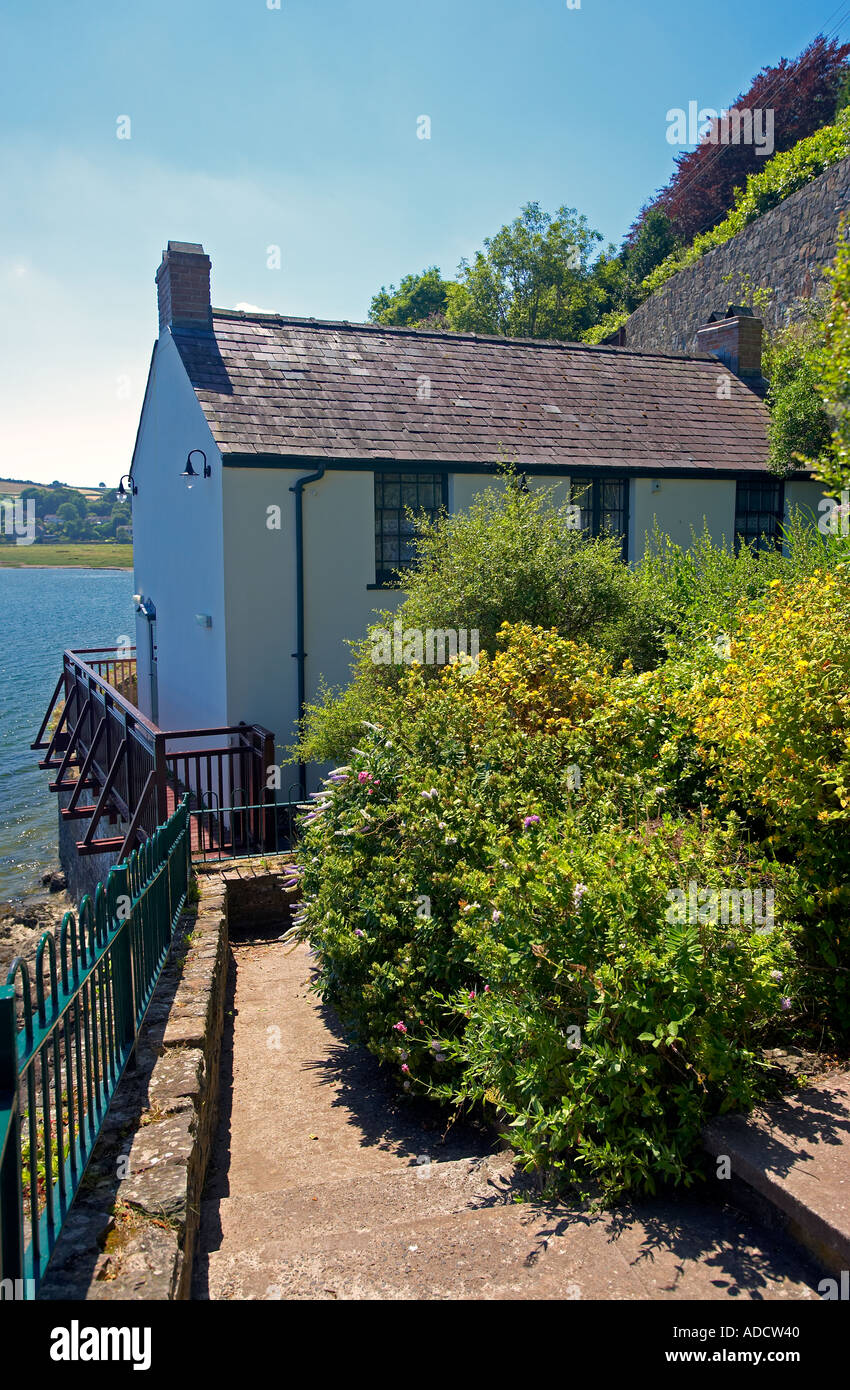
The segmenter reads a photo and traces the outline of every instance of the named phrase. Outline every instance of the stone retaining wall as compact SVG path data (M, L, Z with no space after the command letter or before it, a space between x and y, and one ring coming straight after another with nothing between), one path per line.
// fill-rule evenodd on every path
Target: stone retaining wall
M676 274L629 317L625 326L625 347L645 350L696 352L696 333L714 309L725 309L729 303L751 303L744 290L747 277L752 287L768 286L774 291L769 306L762 316L771 329L784 325L798 310L799 302L814 295L824 270L835 257L841 216L850 212L850 157L828 170L742 230L735 237Z
M39 1297L48 1299L167 1300L189 1298L201 1200L218 1111L219 1072L228 983L230 919L236 930L276 925L279 930L288 922L288 898L283 889L282 866L290 856L275 856L199 869L199 903L182 917L138 1039L136 1068L122 1077L79 1193L55 1249Z

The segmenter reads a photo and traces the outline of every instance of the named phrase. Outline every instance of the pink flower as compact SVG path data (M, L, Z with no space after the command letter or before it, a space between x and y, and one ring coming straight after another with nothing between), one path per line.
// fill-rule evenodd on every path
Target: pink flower
M363 784L372 781L372 774L367 771L362 771L358 773L358 783Z
M401 1033L407 1033L407 1028L403 1021L397 1021L393 1026L394 1030L398 1031Z
M471 991L467 994L470 1001L474 1001L476 997L475 991Z
M401 1071L406 1074L409 1074L410 1069L407 1063L403 1063L401 1067Z

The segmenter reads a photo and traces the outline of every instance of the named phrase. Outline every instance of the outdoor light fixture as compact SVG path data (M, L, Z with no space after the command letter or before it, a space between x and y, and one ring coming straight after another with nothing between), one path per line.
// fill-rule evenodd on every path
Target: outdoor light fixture
M211 477L211 467L208 463L204 451L200 449L193 449L187 457L186 466L181 475L186 481L187 489L191 489L195 480L202 475L204 478ZM202 473L199 474L193 466L191 462L193 454L199 454L203 460L203 464Z
M138 612L142 613L147 619L155 619L156 615L156 610L152 600L143 594L139 593L132 596Z
M119 497L124 498L131 494L136 496L138 489L130 473L126 474L120 479L117 491ZM129 489L124 487L125 478L129 484Z

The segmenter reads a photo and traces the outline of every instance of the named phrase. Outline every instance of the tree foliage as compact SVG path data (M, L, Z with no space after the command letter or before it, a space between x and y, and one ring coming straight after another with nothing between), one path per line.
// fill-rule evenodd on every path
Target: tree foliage
M597 297L590 271L591 253L601 237L575 209L561 207L553 217L534 202L525 205L515 220L484 241L484 250L477 252L472 262L462 261L458 273L458 289L449 297L448 315L450 326L457 330L509 336L575 340L596 319Z
M738 95L730 110L774 110L775 149L784 152L834 118L838 106L844 102L847 72L846 61L850 46L820 36L793 61L782 59L779 64L761 69L746 92ZM764 167L753 143L719 145L715 122L698 148L677 155L675 174L638 219L632 231L636 236L650 212L660 210L668 217L677 238L686 243L721 220L732 205L736 188L744 185L748 175Z
M397 289L393 284L387 289L383 287L372 299L368 317L370 322L390 326L415 327L444 326L449 285L435 265L417 274L403 276Z
M832 430L830 445L815 461L815 473L837 498L850 487L850 229L845 219L835 262L829 273L831 296L822 348L817 361L818 389L830 419Z

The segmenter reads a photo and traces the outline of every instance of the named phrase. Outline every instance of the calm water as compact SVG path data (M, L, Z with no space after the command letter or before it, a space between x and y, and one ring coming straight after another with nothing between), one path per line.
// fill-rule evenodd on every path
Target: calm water
M61 655L64 648L113 647L128 633L134 642L133 573L72 569L20 569L0 569L0 613L2 617L2 642L0 646L0 888L0 901L17 896L39 886L40 874L57 863L57 797L47 789L50 774L37 768L38 754L30 750L61 670Z

